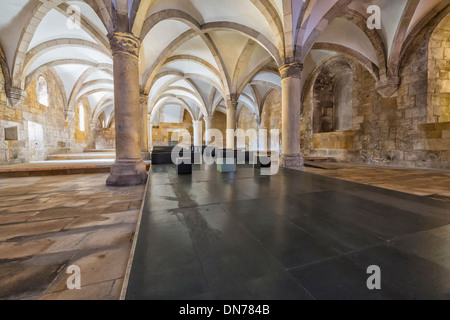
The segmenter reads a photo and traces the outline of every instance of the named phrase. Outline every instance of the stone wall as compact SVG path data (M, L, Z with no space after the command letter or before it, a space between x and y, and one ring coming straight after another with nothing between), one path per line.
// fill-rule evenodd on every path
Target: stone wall
M427 124L419 125L419 134L414 143L414 152L409 156L417 162L417 167L428 167L435 168L450 169L450 122L443 122L441 123Z
M273 129L277 129L281 130L282 121L281 96L281 92L277 91L278 90L273 90L268 96L264 105L261 118L261 127L268 130Z
M97 125L95 131L95 148L99 150L106 149L115 149L115 121L113 120L110 127L108 128L102 128L99 122Z
M221 112L217 111L216 111L213 116L212 125L212 129L214 129L219 130L222 134L223 139L222 142L222 147L225 148L226 146L226 136L227 122L227 118L225 114ZM211 146L217 146L219 145L215 142L217 141L212 141Z
M377 92L375 79L363 66L355 62L350 63L353 74L353 105L352 130L313 134L314 106L316 102L312 84L314 77L307 84L304 91L301 130L302 151L305 156L320 157L333 157L341 161L357 163L415 168L431 168L450 169L449 154L450 145L449 134L450 122L446 122L444 110L448 110L449 106L447 93L442 89L449 75L450 60L444 56L450 46L442 39L450 39L448 30L436 29L442 36L434 34L435 42L426 36L428 30L424 30L406 52L400 66L400 88L391 98L383 98ZM342 56L333 59L349 60ZM429 79L429 74L438 75ZM438 55L442 60L435 60ZM431 63L431 69L427 68Z
M32 81L26 90L27 96L17 109L7 108L7 100L5 92L3 75L0 71L0 165L25 163L31 161L41 161L46 160L48 155L72 152L82 152L86 145L86 138L79 135L76 138L76 125L75 120L68 124L65 123L64 102L62 92L57 80L51 71L47 71L42 74L47 81L48 92L49 96L49 107L43 105L38 102L36 89L36 80ZM17 140L6 140L5 130L12 127L17 127ZM87 121L87 130L89 130L89 121Z
M237 141L237 149L246 150L256 150L258 142L256 134L258 130L258 125L255 120L255 117L252 111L248 108L243 106L239 113L237 124L237 128L242 130L245 132L248 130L254 130L255 135L250 142L250 138L246 138L245 143L241 144Z
M262 111L261 118L261 129L267 129L268 141L267 148L261 148L267 150L272 149L269 142L272 138L270 130L276 129L279 130L279 144L281 149L282 130L282 114L281 95L281 91L273 90L267 97Z
M428 63L428 75L429 79L428 84L428 123L439 122L450 122L450 15L447 15L434 31L430 39L428 52L429 56Z
M152 127L152 146L169 146L169 140L172 132L179 129L184 129L188 130L191 136L192 144L193 142L193 121L191 115L185 110L183 123L168 123L160 122L158 127Z

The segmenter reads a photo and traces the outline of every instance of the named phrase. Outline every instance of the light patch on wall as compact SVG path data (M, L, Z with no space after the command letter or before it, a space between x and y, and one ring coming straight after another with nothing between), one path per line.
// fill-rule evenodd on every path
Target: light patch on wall
M445 93L450 93L450 80L446 80L442 81L442 92Z
M80 131L85 132L86 128L85 127L85 115L84 106L81 104L80 103L79 110L79 129Z
M184 121L183 120L180 115L181 113L182 108L176 105L171 105L169 104L164 107L162 111L162 117L161 121L165 123L181 123Z
M42 76L41 75L38 79L37 86L37 92L38 102L43 105L48 107L49 105L49 100L48 87L46 79Z

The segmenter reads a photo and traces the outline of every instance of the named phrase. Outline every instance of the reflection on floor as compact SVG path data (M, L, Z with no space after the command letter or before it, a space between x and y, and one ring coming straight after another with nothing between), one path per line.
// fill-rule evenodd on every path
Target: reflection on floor
M450 208L448 202L396 192L312 174L282 169L278 175L269 177L261 176L251 168L240 168L236 173L220 174L212 167L196 168L192 176L178 176L172 166L155 166L150 177L126 298L131 299L393 299L450 298ZM369 291L367 287L367 268L373 265L381 267L382 290Z

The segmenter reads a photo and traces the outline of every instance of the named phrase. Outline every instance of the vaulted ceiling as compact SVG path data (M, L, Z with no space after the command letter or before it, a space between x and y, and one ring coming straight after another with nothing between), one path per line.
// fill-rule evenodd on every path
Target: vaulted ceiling
M211 115L216 111L226 112L225 106L228 99L238 98L239 108L246 107L259 116L266 97L273 90L282 90L278 67L295 60L304 63L303 82L326 59L339 53L350 56L369 68L379 82L396 75L402 51L410 38L438 13L450 4L450 0L209 0L96 0L74 1L52 0L16 0L3 3L0 13L0 39L3 73L10 77L10 87L25 89L30 82L45 70L52 70L62 85L66 110L70 113L81 99L88 98L94 121L102 114L109 119L113 116L114 100L111 53L106 35L118 28L118 16L125 13L129 21L128 27L141 41L140 65L141 93L149 95L149 112L155 114L163 107L170 106L188 110L195 119ZM378 5L381 9L381 30L369 30L366 25L369 5ZM80 28L70 27L69 19L78 7L81 13Z

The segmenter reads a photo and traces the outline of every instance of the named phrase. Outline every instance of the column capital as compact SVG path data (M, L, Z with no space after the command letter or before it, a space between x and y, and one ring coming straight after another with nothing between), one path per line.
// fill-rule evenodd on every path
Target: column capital
M25 99L27 95L26 91L21 89L22 88L16 88L6 85L5 88L7 99L7 106L13 109L17 109L19 106Z
M126 54L138 59L139 57L140 44L140 40L131 33L118 32L114 32L109 34L108 35L112 52L113 55L118 54Z
M75 116L75 112L70 110L66 110L64 111L65 115L65 121L67 124L71 122Z
M148 104L149 98L150 97L146 94L140 94L140 103L143 104Z
M262 125L261 124L261 117L259 115L255 114L254 117L254 119L258 126Z
M95 120L93 119L90 120L90 125L92 129L95 129L97 125L98 121L98 119Z
M213 116L204 116L204 121L207 122L212 122L213 120Z
M292 78L301 78L301 74L303 69L303 64L298 62L294 62L292 63L286 64L280 67L279 70L281 77L282 80Z
M395 76L391 76L384 79L380 80L378 84L377 85L377 92L384 98L388 98L392 96L399 88L400 82L400 78Z
M226 105L227 111L228 109L237 110L238 102L238 100L234 98L229 98L231 99L227 99Z

